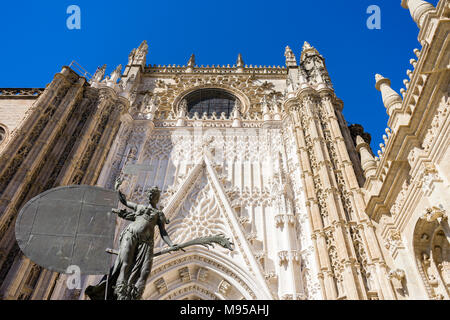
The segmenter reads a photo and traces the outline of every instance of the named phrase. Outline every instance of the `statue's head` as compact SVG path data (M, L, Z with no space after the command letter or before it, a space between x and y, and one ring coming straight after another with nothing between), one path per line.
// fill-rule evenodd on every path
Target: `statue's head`
M146 193L148 197L150 203L155 206L158 202L160 198L161 191L160 190L157 186L154 186L146 190Z

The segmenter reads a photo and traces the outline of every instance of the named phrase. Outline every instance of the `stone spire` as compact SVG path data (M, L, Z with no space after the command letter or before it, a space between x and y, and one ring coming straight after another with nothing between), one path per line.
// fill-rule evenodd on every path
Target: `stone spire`
M94 75L91 80L92 84L93 82L100 83L102 81L105 75L105 73L107 65L105 63L102 67L98 67Z
M196 63L195 60L195 56L196 55L192 54L187 64L187 67L186 72L188 73L192 73L194 69Z
M303 79L298 79L303 83L307 78L311 85L315 85L319 88L324 87L332 88L332 83L325 65L325 60L318 50L313 47L307 42L304 42L303 49L301 55L301 70L305 71L301 75Z
M288 68L291 67L297 67L297 63L296 58L293 52L289 46L286 46L285 51L286 65Z
M241 53L239 53L238 56L236 63L237 71L238 73L242 73L244 70L244 63Z
M391 87L391 83L390 80L378 74L375 75L376 83L376 89L380 91L382 95L383 102L386 108L388 116L392 116L393 111L396 109L401 109L402 99L399 94L394 91Z
M196 55L192 54L187 64L188 67L194 67L196 62L195 61L195 56Z
M302 50L301 59L302 63L304 61L306 57L314 55L319 56L323 58L317 50L312 46L311 46L309 42L305 41Z
M137 49L133 49L129 55L129 59L128 64L129 66L134 65L139 65L143 67L145 67L146 61L146 57L148 53L148 45L146 40L145 39Z
M370 151L370 147L368 143L364 141L364 140L359 134L356 138L356 150L360 153L361 159L361 164L364 171L364 174L367 179L376 175L377 165L375 160Z
M410 13L413 19L417 24L420 29L422 28L424 19L425 19L426 15L433 11L435 11L435 7L433 5L426 1L420 0L402 0L401 4L403 8L411 10L410 11Z
M106 81L107 86L111 87L116 88L117 81L118 81L122 74L121 69L122 71L122 65L120 64L111 74L111 75L106 77L104 80L105 83Z

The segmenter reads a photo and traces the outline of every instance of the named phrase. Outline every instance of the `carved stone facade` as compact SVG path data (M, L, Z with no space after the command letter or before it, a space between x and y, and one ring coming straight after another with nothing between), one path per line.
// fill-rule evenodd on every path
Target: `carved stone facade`
M317 299L359 300L398 299L449 299L450 256L448 217L449 172L449 50L446 38L449 28L449 0L441 0L435 9L423 1L403 0L421 29L418 39L424 46L411 63L414 67L402 98L390 88L389 80L377 74L376 83L390 118L377 159L369 147L370 137L359 125L348 126L343 115L343 102L336 97L323 56L306 42L299 57L287 46L285 50L286 67L246 66L241 55L233 66L197 66L193 55L185 66L146 65L148 47L145 41L130 53L124 73L120 65L105 79L105 66L100 67L89 82L66 66L45 89L0 89L0 117L3 106L27 99L31 102L19 122L8 124L0 119L0 149L0 292L3 299L84 299L83 289L99 277L83 277L81 290L67 290L66 276L43 270L21 255L14 239L14 223L21 206L35 195L58 185L89 184L112 188L116 177L123 177L123 189L133 201L144 202L144 191L154 184L161 189L165 214L172 222L166 227L174 242L179 243L198 237L224 233L235 243L235 251L198 247L156 258L144 294L144 299L279 299L294 300ZM203 114L193 111L192 97L212 90L233 97L233 107L220 109L209 105ZM162 249L163 243L156 235L155 251ZM117 235L126 225L122 220L117 226ZM205 108L204 98L197 103Z
M449 208L450 148L449 110L450 104L450 72L448 62L450 58L450 49L448 43L450 5L448 0L440 0L435 8L427 1L412 0L402 0L402 6L409 9L412 17L420 29L418 40L422 46L422 50L414 49L415 58L410 60L413 69L407 71L408 79L404 81L405 89L401 89L401 95L391 89L389 80L379 75L376 76L376 88L381 91L383 102L389 115L388 127L376 159L365 158L363 167L375 159L376 169L366 173L366 179L363 190L366 203L366 212L376 227L376 236L383 245L392 286L397 299L449 299L448 265L450 260L449 240L450 236L447 217Z

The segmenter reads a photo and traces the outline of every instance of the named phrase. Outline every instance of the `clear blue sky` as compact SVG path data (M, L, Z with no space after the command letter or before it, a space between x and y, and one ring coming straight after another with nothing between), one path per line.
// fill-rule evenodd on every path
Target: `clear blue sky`
M360 123L372 136L372 146L376 153L387 122L387 116L379 93L374 87L374 73L380 73L392 80L392 86L398 93L406 77L406 70L412 68L408 61L414 57L413 48L421 48L417 40L418 28L411 18L409 12L400 6L400 0L337 0L219 1L166 1L114 1L83 0L61 1L2 1L0 13L0 25L3 37L0 53L0 87L44 87L62 67L75 60L93 74L99 65L108 64L108 74L119 64L126 65L129 52L145 39L149 42L148 64L186 64L191 53L195 53L197 65L234 64L238 53L242 53L245 63L256 65L284 65L284 47L289 44L298 58L305 39L317 48L326 59L327 66L337 94L344 102L344 115L349 123ZM71 3L81 7L81 30L69 30L66 26L66 9ZM381 9L381 30L370 30L366 27L367 9L371 5L378 5ZM428 0L435 6L438 0Z

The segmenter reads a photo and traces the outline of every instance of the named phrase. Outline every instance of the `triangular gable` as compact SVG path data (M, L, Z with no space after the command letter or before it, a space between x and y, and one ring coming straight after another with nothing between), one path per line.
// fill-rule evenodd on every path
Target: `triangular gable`
M197 163L190 171L175 193L170 199L164 211L171 222L167 227L168 232L174 242L180 243L201 236L223 233L235 243L235 251L227 255L240 264L262 287L267 297L272 297L266 282L260 265L254 256L239 222L214 168L211 162L211 154L206 151L201 162ZM221 250L216 246L215 250L227 254L225 249ZM154 243L161 245L161 239Z

